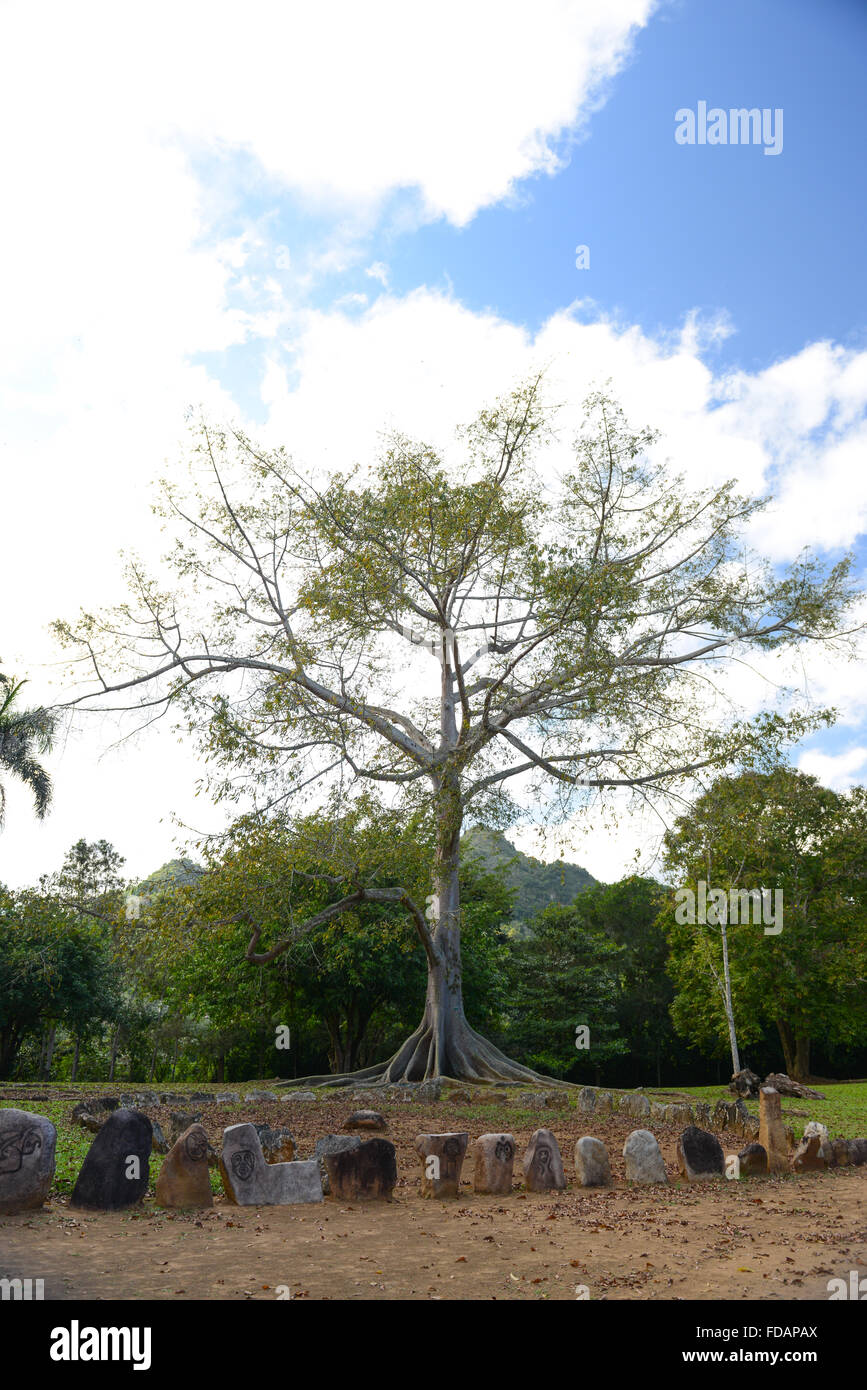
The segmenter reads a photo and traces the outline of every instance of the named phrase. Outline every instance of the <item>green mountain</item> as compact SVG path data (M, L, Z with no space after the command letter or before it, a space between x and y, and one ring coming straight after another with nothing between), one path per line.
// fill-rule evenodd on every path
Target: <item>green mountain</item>
M547 864L516 849L502 832L473 827L461 837L462 854L478 858L488 871L503 873L509 885L517 889L513 919L524 923L552 902L567 904L596 881L590 873L580 866L560 860Z
M502 832L473 827L462 836L462 854L479 860L487 871L500 873L517 892L512 918L517 923L526 922L551 902L570 903L576 895L597 881L583 867L560 860L547 864L516 849ZM169 861L137 885L136 892L145 897L150 897L166 890L193 884L206 870L187 858Z
M170 861L155 871L137 885L136 892L143 896L152 896L169 889L192 885L198 880L205 871L203 867L188 859L184 858Z

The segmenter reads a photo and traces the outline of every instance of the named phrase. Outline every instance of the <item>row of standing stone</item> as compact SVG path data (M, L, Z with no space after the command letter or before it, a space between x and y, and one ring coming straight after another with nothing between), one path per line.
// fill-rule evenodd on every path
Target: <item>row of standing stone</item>
M324 1190L343 1200L390 1198L397 1180L396 1150L390 1141L380 1138L363 1141L356 1136L330 1135L317 1141L313 1160L267 1162L257 1126L244 1122L225 1128L219 1166L226 1197L237 1205L281 1205L322 1201ZM153 1134L152 1122L139 1111L120 1108L110 1113L94 1140L82 1166L70 1200L74 1206L100 1210L126 1208L140 1201L148 1187ZM15 1109L0 1110L0 1213L17 1212L41 1206L50 1191L55 1168L56 1129L47 1118ZM157 1204L166 1207L205 1207L213 1205L208 1162L213 1153L204 1126L193 1122L175 1141L165 1158L154 1190ZM422 1164L421 1192L425 1197L457 1197L469 1141L467 1132L418 1135L414 1146ZM739 1153L737 1175L788 1172L790 1164L778 1093L768 1087L760 1093L760 1143L750 1143ZM511 1133L482 1134L473 1142L473 1186L476 1193L508 1194L512 1189L517 1146ZM559 1143L550 1128L535 1130L521 1159L527 1191L563 1190L567 1184ZM714 1134L690 1124L677 1139L678 1171L691 1182L725 1175L723 1148ZM640 1129L629 1134L623 1148L627 1180L636 1183L666 1183L668 1179L659 1144L650 1130ZM603 1141L587 1134L576 1141L574 1156L576 1176L581 1187L603 1187L611 1185L610 1159ZM825 1168L834 1149L820 1132L806 1136L791 1163L796 1172ZM867 1162L867 1140L847 1141L850 1163Z

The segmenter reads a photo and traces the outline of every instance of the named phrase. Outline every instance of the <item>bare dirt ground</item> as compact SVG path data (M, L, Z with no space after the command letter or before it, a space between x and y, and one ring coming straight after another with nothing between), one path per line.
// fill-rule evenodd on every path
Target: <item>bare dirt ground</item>
M827 1300L829 1278L867 1275L867 1168L831 1170L827 1173L688 1186L678 1179L675 1158L676 1127L655 1125L672 1184L667 1188L627 1188L620 1150L635 1121L581 1115L571 1108L534 1114L504 1105L467 1108L394 1104L382 1105L398 1155L399 1181L393 1202L349 1205L328 1198L321 1206L237 1208L218 1197L212 1212L177 1213L161 1210L149 1199L129 1212L97 1214L74 1211L63 1196L37 1214L0 1218L0 1275L44 1279L46 1299L436 1299L501 1300L576 1299L576 1286L586 1286L591 1299ZM420 1164L411 1145L416 1133L466 1129L471 1136L503 1128L514 1134L521 1153L533 1129L544 1124L557 1134L570 1183L564 1193L522 1193L519 1161L511 1197L474 1196L468 1159L460 1199L448 1202L420 1198ZM339 1130L354 1104L336 1100L204 1107L203 1122L218 1145L222 1127L246 1118L287 1125L296 1137L298 1157L310 1156L316 1137ZM608 1145L616 1186L607 1191L576 1188L572 1155L576 1138L592 1132ZM168 1109L148 1112L168 1129ZM741 1145L721 1137L726 1152Z

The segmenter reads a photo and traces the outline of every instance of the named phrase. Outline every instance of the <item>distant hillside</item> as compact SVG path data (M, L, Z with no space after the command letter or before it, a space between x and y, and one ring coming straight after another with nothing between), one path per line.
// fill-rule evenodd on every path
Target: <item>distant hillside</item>
M462 854L476 856L489 871L500 870L509 885L518 889L512 918L517 922L527 921L551 902L567 904L579 893L597 882L583 867L563 861L545 863L516 849L502 833L473 827L462 838ZM166 890L194 884L206 870L187 858L171 860L141 881L134 890L143 897L152 897Z
M155 871L137 885L136 892L143 896L155 895L166 890L194 884L205 871L203 867L188 859L183 858L170 861Z
M552 902L566 904L597 881L583 867L563 861L545 863L516 849L501 832L472 827L462 838L462 853L472 855L480 860L490 872L501 868L509 885L518 889L513 915L515 921L526 921Z

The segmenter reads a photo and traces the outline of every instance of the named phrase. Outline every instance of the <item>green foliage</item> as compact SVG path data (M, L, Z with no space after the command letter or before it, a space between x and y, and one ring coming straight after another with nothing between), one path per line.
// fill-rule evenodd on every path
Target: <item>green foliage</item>
M49 774L38 759L49 751L52 745L57 724L57 717L54 712L44 708L28 709L21 708L18 699L25 682L18 681L0 672L0 774L9 773L24 784L32 793L37 816L41 819L46 816L52 797L52 782ZM0 829L4 820L6 799L2 778L0 778Z
M305 924L332 903L342 900L353 881L404 882L422 901L431 876L433 851L422 825L364 798L340 819L322 813L297 820L238 820L225 846L209 858L207 870L186 886L155 895L139 929L146 939L150 988L162 998L171 1013L198 1020L201 1042L222 1052L266 1048L274 1066L290 1060L273 1051L276 1025L282 1023L292 1030L294 1052L314 1059L326 1050L331 1070L347 1070L367 1062L371 1038L377 1047L401 1031L423 1005L427 963L407 910L399 903L364 902L309 929ZM461 868L465 996L479 1018L496 1017L501 1005L503 947L499 930L511 911L511 892L500 880L473 863ZM266 966L253 966L244 958L254 923L261 929L260 952L288 939L289 947Z
M674 994L673 985L666 971L668 944L659 916L671 892L652 878L631 875L611 885L595 884L578 898L575 906L583 919L602 931L622 949L617 1010L618 1025L631 1055L645 1073L655 1071L658 1077L663 1066L674 1061L680 1052L669 1013Z
M696 890L699 881L723 890L763 890L782 893L782 931L766 933L764 924L728 925L733 998L739 1037L746 1045L756 1039L765 1023L772 1022L779 1032L786 1069L795 1076L808 1073L810 1040L820 1036L824 1043L855 1043L867 1029L867 792L861 787L842 794L821 786L815 778L781 765L769 773L748 772L738 777L719 779L667 837L667 860L681 885ZM717 982L721 968L720 932L712 926L690 925L672 902L665 912L671 950L670 969L678 989L672 1012L678 1030L706 1052L726 1035Z
M28 891L12 893L0 889L0 1076L11 1075L23 1041L49 1023L61 1023L84 1037L118 1011L119 981L104 934L92 925L83 925L77 916L56 899Z
M580 910L581 899L571 906L550 905L533 919L528 935L514 944L507 967L509 994L509 1043L537 1070L570 1079L596 1069L606 1060L626 1051L628 1044L619 1034L617 1019L618 979L624 952L600 927L587 920ZM585 1024L590 1028L590 1051L576 1051L576 1025Z

